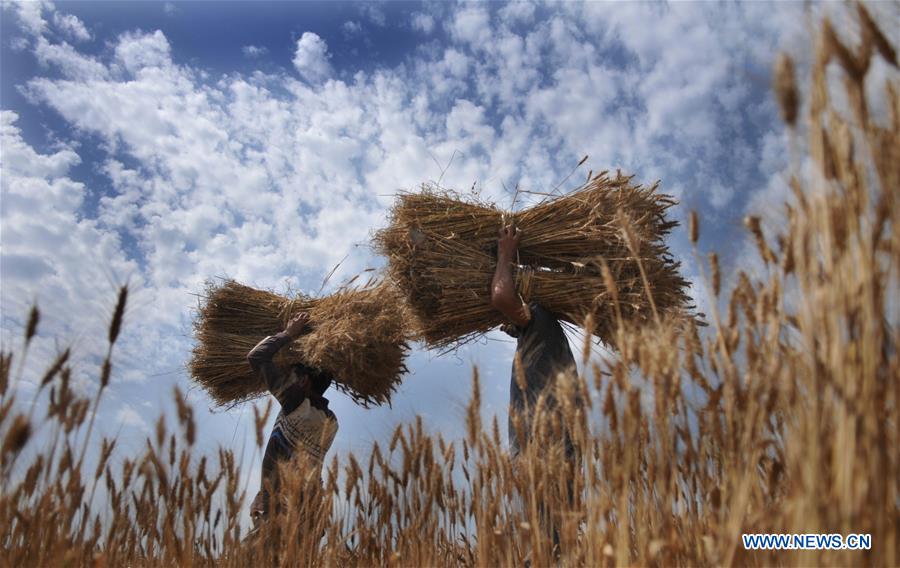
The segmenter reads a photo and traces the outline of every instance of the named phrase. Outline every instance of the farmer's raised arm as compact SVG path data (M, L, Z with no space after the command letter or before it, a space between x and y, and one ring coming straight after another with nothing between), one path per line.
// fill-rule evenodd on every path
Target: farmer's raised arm
M512 271L512 264L515 259L518 246L522 234L515 226L505 226L499 230L497 264L491 286L491 305L500 312L511 322L520 328L526 327L529 321L528 310L516 292Z
M267 337L258 343L247 355L247 360L254 372L262 376L269 390L278 398L285 386L285 377L272 361L273 356L285 345L297 338L302 332L308 320L308 314L301 313L291 320L283 332Z

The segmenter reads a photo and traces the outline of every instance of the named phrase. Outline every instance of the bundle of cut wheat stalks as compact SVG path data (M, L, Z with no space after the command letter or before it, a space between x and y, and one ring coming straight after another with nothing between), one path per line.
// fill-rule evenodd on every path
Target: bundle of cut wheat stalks
M336 387L364 406L388 402L406 370L404 359L408 351L406 313L399 292L388 282L370 282L359 288L344 287L332 294L317 299L300 295L292 299L227 280L219 284L208 282L194 325L197 342L189 366L191 377L207 391L214 401L221 405L252 399L266 394L266 385L251 369L246 358L249 351L263 338L283 330L288 320L301 311L309 312L309 331L281 350L274 358L274 363L286 373L292 365L301 363L333 375Z
M425 184L421 192L400 194L392 210L389 226L375 234L375 248L389 259L388 274L403 292L413 315L417 334L430 347L451 348L475 338L503 322L501 314L490 306L490 287L495 265L498 228L512 223L523 231L514 273L522 300L538 303L564 321L581 327L590 313L593 328L587 331L606 341L611 338L618 315L629 321L654 319L689 310L688 283L678 272L679 264L672 257L663 239L678 223L665 217L668 209L677 202L669 196L657 192L658 183L648 187L632 183L632 178L603 172L590 178L586 184L564 195L551 198L520 212L505 212L492 205L469 201L450 191Z

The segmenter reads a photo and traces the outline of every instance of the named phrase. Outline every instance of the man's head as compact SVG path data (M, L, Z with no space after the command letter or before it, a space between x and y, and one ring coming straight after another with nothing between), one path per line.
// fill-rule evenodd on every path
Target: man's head
M330 386L332 382L330 375L324 372L309 366L301 364L296 364L293 369L298 383L308 394L308 396L322 396Z

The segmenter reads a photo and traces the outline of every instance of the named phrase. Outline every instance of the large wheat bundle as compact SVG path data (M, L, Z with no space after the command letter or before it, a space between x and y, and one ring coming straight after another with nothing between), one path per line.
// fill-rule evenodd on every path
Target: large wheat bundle
M364 406L387 402L406 371L404 360L408 350L406 314L399 292L389 282L371 283L357 289L345 288L322 298L299 297L291 299L226 280L219 285L208 283L194 326L197 341L189 367L191 376L220 405L251 399L265 394L266 386L252 371L246 359L248 352L264 337L281 331L292 316L304 310L310 313L310 331L279 352L273 360L285 372L294 364L301 363L326 371L334 377L336 387Z
M679 264L673 259L663 239L678 222L666 218L667 209L676 203L671 197L657 192L657 184L647 187L631 183L632 178L619 175L612 179L603 171L572 192L518 212L505 212L491 205L464 200L457 194L426 185L420 193L401 194L393 207L389 226L375 234L376 249L389 259L389 274L403 292L415 317L418 335L431 347L446 348L462 344L502 323L501 315L490 306L490 285L495 266L497 231L505 223L513 223L523 231L515 273L519 292L525 301L539 303L566 322L580 326L591 313L595 336L607 341L615 326L616 310L629 321L660 317L689 310L688 283L678 272Z

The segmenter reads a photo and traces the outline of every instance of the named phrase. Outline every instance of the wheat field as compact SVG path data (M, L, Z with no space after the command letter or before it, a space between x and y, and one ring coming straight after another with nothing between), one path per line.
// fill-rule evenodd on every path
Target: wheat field
M860 5L861 45L844 46L826 20L818 33L813 68L800 70L784 55L775 65L775 91L796 150L791 199L779 234L766 234L761 218L745 219L763 270L724 278L716 255L694 256L709 295L708 328L665 320L634 327L619 317L611 357L589 359L590 345L584 346L584 374L558 383L561 412L551 413L525 453L513 461L498 423L482 423L477 371L467 413L465 438L451 441L426 431L422 420L398 428L387 445L374 445L364 461L353 456L325 465L320 492L305 471L284 472L289 505L270 522L264 538L246 538L245 495L235 454L223 447L214 455L197 455L194 411L174 392L177 424L161 419L143 451L114 461L116 442L92 437L93 417L112 372L109 356L98 371L98 392L86 399L73 391L67 351L51 362L29 361L26 352L40 322L39 308L32 310L21 347L4 346L0 367L0 544L0 561L4 566L339 565L367 566L522 565L649 566L900 565L900 364L897 329L900 280L900 99L896 82L885 85L891 113L889 125L879 124L870 115L863 90L870 61L878 56L897 66L895 49ZM742 546L741 533L815 533L871 533L871 550L749 551ZM47 413L20 412L15 384L20 365L47 365L40 386ZM848 108L837 109L824 71L829 64L840 67ZM123 287L109 329L109 353L114 350L128 297ZM566 462L559 439L562 427L572 433L581 461ZM48 444L34 449L37 428L50 433ZM257 445L263 446L265 417L257 416ZM688 233L695 244L701 227L692 215ZM101 448L97 464L84 460L90 446ZM813 164L811 172L800 172L803 160Z

